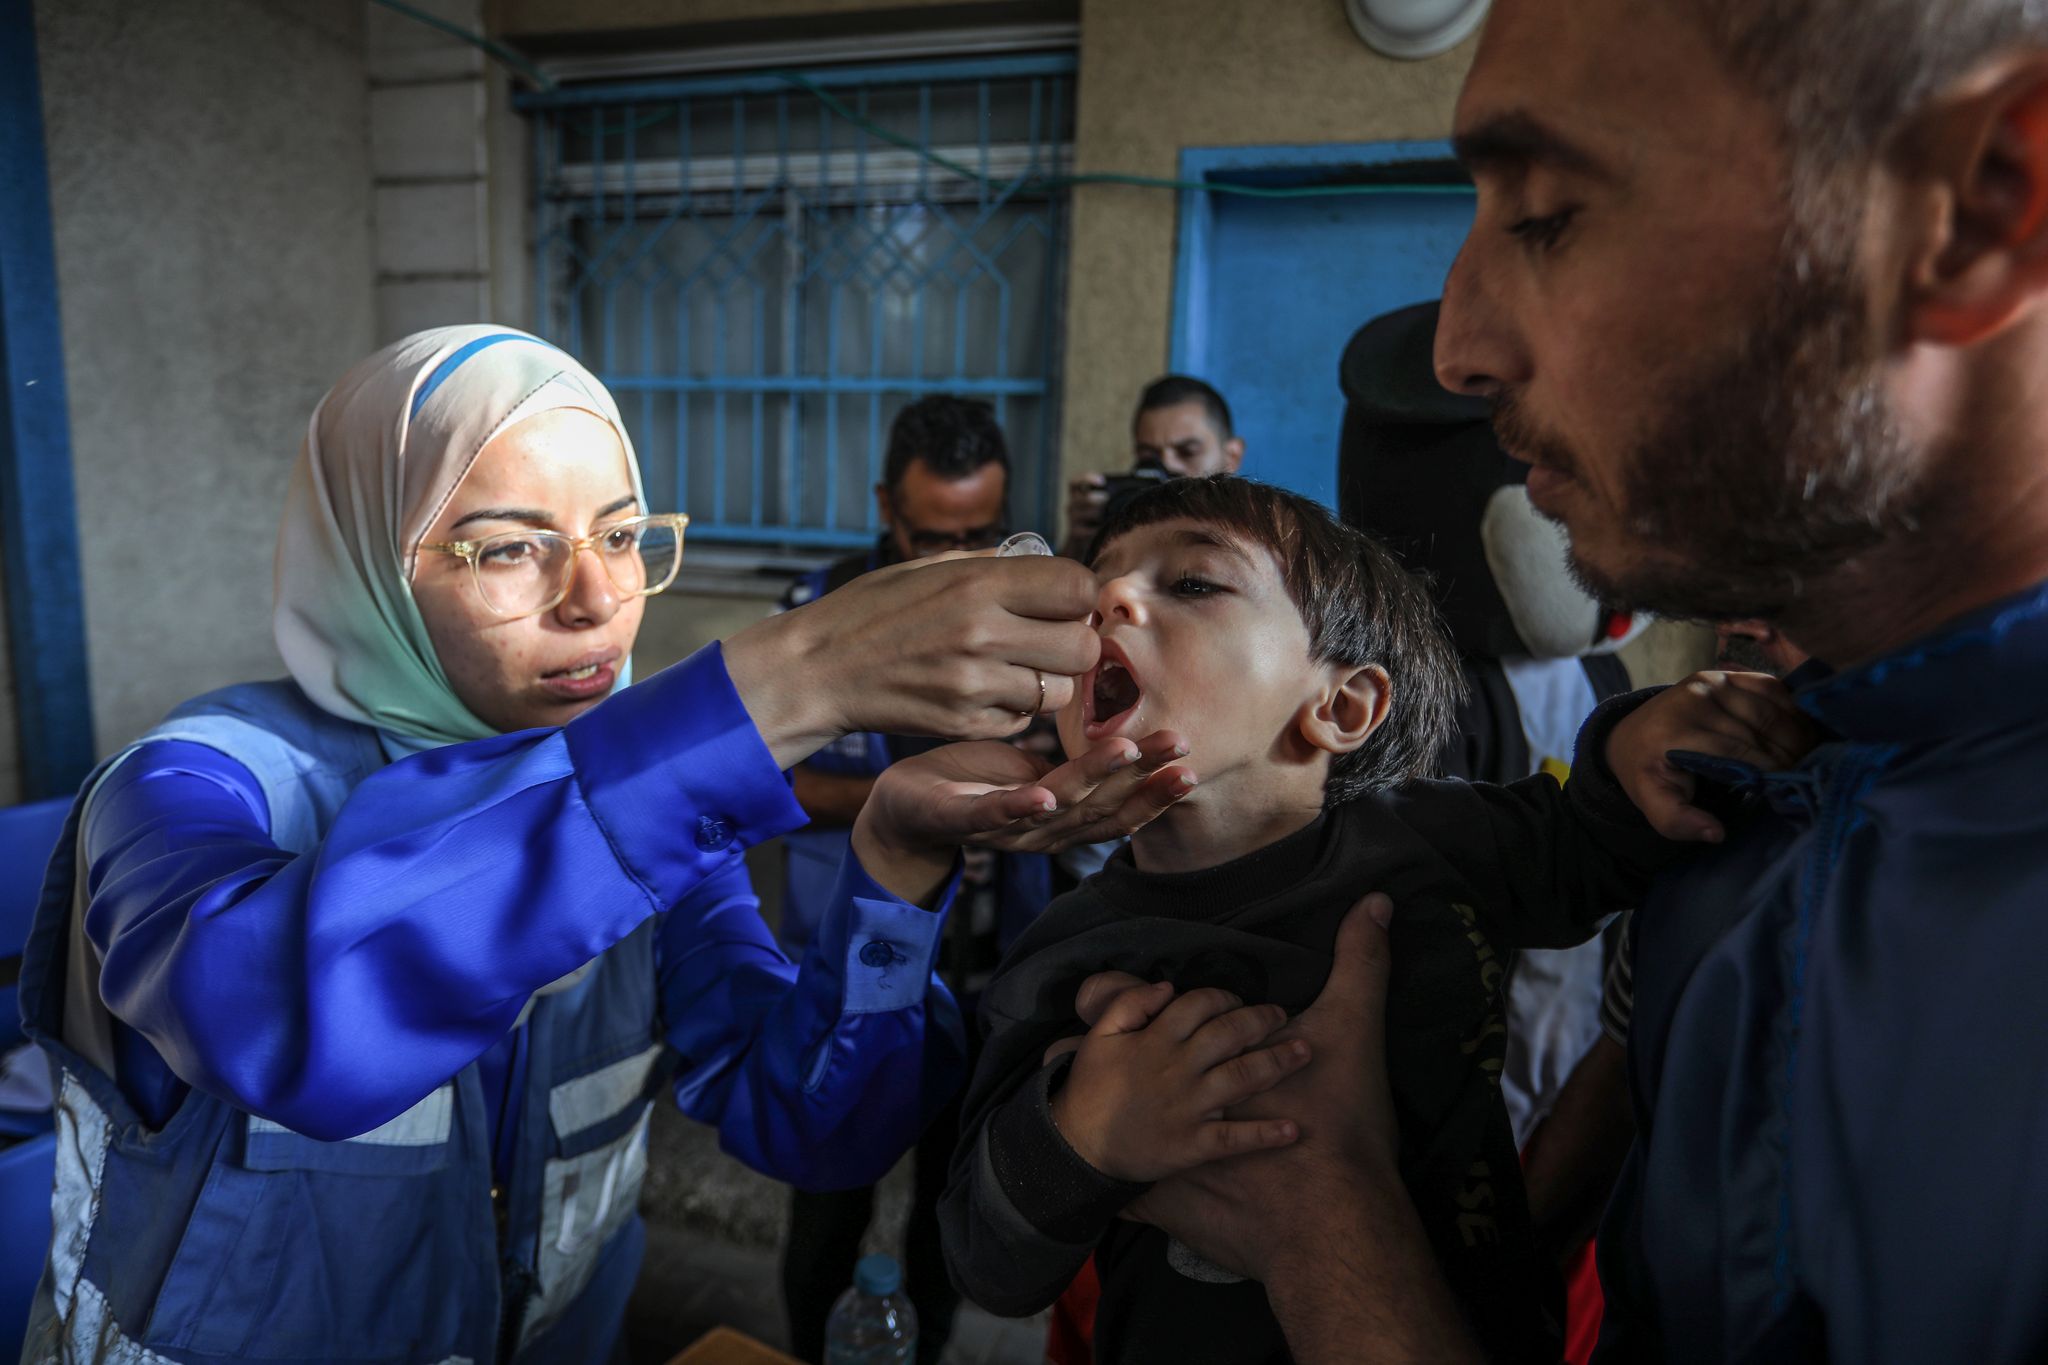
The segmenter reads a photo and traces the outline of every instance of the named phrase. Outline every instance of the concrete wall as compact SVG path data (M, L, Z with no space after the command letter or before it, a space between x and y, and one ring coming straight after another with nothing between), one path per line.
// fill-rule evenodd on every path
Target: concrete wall
M229 682L281 673L270 633L271 555L286 480L312 408L331 381L371 347L371 212L363 0L39 0L36 11L80 518L95 717L101 750L119 745L187 696Z
M482 321L489 315L490 250L485 59L479 48L373 3L366 7L372 175L375 201L373 249L377 271L377 339L380 344L428 327ZM482 27L481 5L475 0L440 0L430 12L471 31Z
M1075 150L1077 171L1174 176L1183 147L1426 139L1448 137L1456 95L1471 58L1471 42L1436 60L1414 63L1381 58L1358 40L1337 0L1284 0L1256 5L1229 0L1083 0ZM1142 384L1165 370L1169 351L1178 195L1163 190L1084 185L1074 193L1063 402L1063 468L1069 475L1098 465L1104 448L1119 449L1127 439L1130 408Z
M511 83L502 65L488 60L478 47L375 3L366 3L371 151L375 204L374 252L377 288L377 342L387 342L427 327L488 321L529 328L531 210L528 174L530 150L525 122L511 107ZM472 32L485 29L485 6L478 0L422 0L416 7Z

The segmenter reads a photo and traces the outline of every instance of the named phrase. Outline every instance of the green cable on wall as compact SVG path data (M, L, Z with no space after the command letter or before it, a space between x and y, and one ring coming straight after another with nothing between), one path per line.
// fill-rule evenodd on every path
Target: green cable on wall
M1195 181L1122 173L1103 172L1036 177L1025 183L1051 188L1091 185L1114 185L1180 191L1199 191L1268 199L1292 199L1376 194L1401 195L1473 192L1469 185L1388 183L1278 187L1255 186L1213 181ZM778 70L767 73L815 96L832 114L880 139L914 153L952 173L978 183L993 184L987 177L902 135L891 132L854 111L825 88L795 72Z
M1222 181L1194 181L1129 173L1098 172L1030 178L1026 183L1046 190L1096 185L1203 192L1261 199L1327 198L1372 195L1473 194L1472 186L1460 184L1371 183L1299 186L1255 186ZM952 174L991 188L999 183L907 137L880 126L846 105L827 89L796 72L780 70L767 73L814 96L834 116L876 138L908 151ZM398 14L473 45L546 93L559 89L557 82L511 47L398 0L374 0ZM662 113L649 123L670 116Z
M488 37L420 9L401 0L373 0L389 10L442 33L468 43L532 83L541 91L552 91L558 88L557 82L515 50Z

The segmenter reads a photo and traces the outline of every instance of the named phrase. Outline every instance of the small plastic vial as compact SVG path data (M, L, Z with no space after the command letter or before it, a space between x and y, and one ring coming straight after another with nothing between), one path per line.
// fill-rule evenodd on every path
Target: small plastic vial
M1006 539L997 549L997 557L1045 556L1052 557L1054 552L1048 542L1036 533L1027 531L1014 534Z

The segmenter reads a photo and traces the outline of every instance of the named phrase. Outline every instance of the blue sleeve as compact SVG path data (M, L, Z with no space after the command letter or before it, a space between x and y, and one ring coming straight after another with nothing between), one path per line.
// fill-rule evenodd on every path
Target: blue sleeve
M843 862L829 909L799 968L780 952L762 921L742 868L720 874L667 916L657 946L667 1041L683 1056L674 1091L682 1111L719 1129L724 1150L757 1170L808 1189L851 1188L873 1183L914 1143L927 1122L958 1088L965 1074L965 1035L952 996L933 974L952 886L945 889L939 914L912 906L875 885L850 853Z
M740 860L747 846L801 825L804 819L712 647L553 730L522 732L426 752L383 768L353 790L319 847L297 856L274 845L259 788L246 769L207 748L169 741L147 744L115 769L92 799L83 836L89 862L85 933L101 959L101 995L113 1015L145 1038L178 1077L260 1115L324 1140L359 1134L404 1111L507 1033L530 993L588 961Z

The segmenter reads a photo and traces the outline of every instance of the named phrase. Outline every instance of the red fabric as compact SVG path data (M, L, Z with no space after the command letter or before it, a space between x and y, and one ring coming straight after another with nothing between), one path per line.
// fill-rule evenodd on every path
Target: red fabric
M1049 1321L1046 1354L1047 1365L1094 1365L1092 1339L1100 1287L1092 1255L1052 1308ZM1598 1340L1604 1314L1604 1296L1597 1273L1595 1244L1589 1240L1570 1266L1566 1276L1566 1309L1565 1360L1568 1365L1588 1365Z
M1565 1358L1569 1365L1587 1365L1597 1343L1604 1314L1604 1295L1597 1273L1594 1243L1590 1239L1572 1264L1566 1276L1566 1325Z
M1093 1365L1092 1337L1101 1289L1092 1255L1055 1304L1050 1317L1046 1353L1047 1365Z

